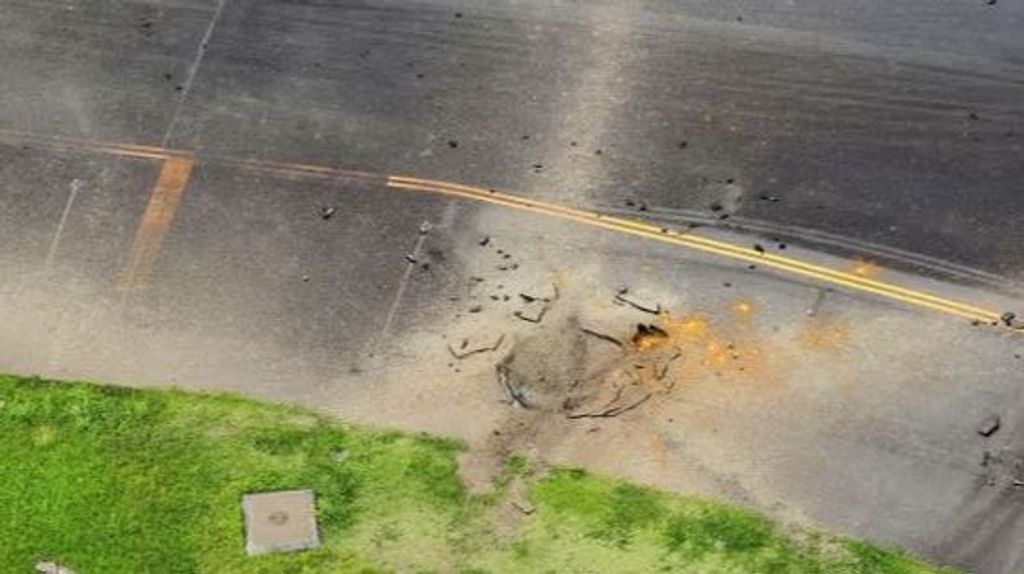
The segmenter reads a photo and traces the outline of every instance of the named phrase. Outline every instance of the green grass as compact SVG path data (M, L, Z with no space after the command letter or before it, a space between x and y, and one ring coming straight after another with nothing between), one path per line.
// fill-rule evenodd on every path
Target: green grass
M656 491L571 469L557 469L540 477L526 458L514 455L495 495L470 496L457 477L455 458L461 446L449 440L352 427L297 408L259 403L225 395L197 395L174 391L140 390L0 376L0 573L28 573L39 559L59 560L82 573L360 573L393 572L498 574L503 572L722 573L921 574L943 572L902 554L818 533L785 534L761 516L734 507ZM249 491L314 488L323 547L314 551L249 558L244 554L240 497ZM506 487L513 481L525 481L536 512L526 517L508 510Z

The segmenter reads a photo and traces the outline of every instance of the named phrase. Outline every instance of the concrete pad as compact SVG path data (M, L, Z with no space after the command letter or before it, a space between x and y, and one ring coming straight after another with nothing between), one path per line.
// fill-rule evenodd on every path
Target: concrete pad
M256 555L274 552L289 552L319 547L320 543L316 520L315 497L311 490L273 492L244 495L242 504L245 517L246 537L246 550L249 555Z

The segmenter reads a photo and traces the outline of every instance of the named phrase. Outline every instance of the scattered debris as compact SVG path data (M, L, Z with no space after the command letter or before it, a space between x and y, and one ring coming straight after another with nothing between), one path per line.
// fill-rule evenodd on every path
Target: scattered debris
M539 285L529 288L519 293L519 295L525 302L530 303L536 301L553 302L559 298L559 292L556 285L552 283L543 283Z
M535 512L536 508L524 498L516 498L511 501L512 506L524 514L529 515Z
M633 345L640 347L646 342L658 339L667 339L669 335L666 331L656 325L650 324L643 324L641 323L636 325L636 331L632 338Z
M468 310L469 313L478 313L482 311L483 307L480 305L475 305L471 307Z
M753 246L754 251L758 253L764 255L765 251L764 247L760 244L756 242Z
M661 381L667 376L670 365L676 360L683 356L682 350L678 348L675 348L674 353L660 365L656 365L655 374L656 380ZM671 389L674 385L674 382L669 384L667 388Z
M530 407L521 389L514 383L512 374L507 364L512 359L511 355L496 366L496 373L499 384L506 393L508 403L518 405L524 409L529 409Z
M310 276L308 275L303 275L302 274L301 279L303 282L307 282L310 280Z
M500 348L504 341L505 335L501 333L492 344L469 347L469 341L466 339L463 340L458 351L453 348L449 343L448 348L449 352L456 360L462 360L473 355L483 353L496 351Z
M581 327L581 331L586 334L596 338L610 343L624 349L624 344L618 338L587 327Z
M533 300L525 304L523 308L515 311L514 316L525 321L533 323L540 323L543 319L549 308L548 303L542 300Z
M458 147L458 145L459 145L457 140L449 140L447 143L449 147L450 148L454 149Z
M628 305L638 310L652 314L659 314L662 310L662 306L658 303L646 300L630 294L627 289L616 294L615 299L618 303Z
M508 500L511 506L523 514L528 515L532 514L536 511L536 507L526 498L525 485L518 478L509 488Z
M76 574L73 570L68 567L53 561L40 561L35 566L36 571L41 574Z
M640 406L652 397L652 393L645 393L643 397L633 402L623 406L615 405L601 411L580 413L571 413L566 416L570 419L595 418L613 418L630 411Z
M984 419L978 428L978 433L985 438L990 437L998 431L1001 425L1001 418L997 415L990 415Z
M680 141L678 145L679 149L685 149L689 146L688 141L684 140L682 141Z
M412 254L406 254L405 256L405 260L410 264L414 264L418 263L418 259Z
M491 240L489 236L484 237L478 241L478 245L483 246L487 246L490 242Z
M327 220L331 218L336 212L336 208L332 207L323 207L320 211L320 215L322 219Z
M1019 320L1015 312L1008 311L1003 313L1000 317L1000 321L1007 327L1015 329L1024 329L1024 321Z

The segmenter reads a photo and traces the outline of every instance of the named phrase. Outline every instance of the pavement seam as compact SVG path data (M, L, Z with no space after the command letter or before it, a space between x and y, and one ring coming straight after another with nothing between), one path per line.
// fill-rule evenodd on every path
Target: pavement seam
M215 11L198 47L196 55L189 67L185 80L182 84L181 93L166 131L161 141L161 146L167 146L172 136L186 102L189 96L201 64L205 56L209 42L225 8L227 0L219 0Z
M60 220L53 236L46 256L43 265L46 270L51 267L56 256L62 236L78 193L82 184L82 180L75 178L71 182L69 195L61 214Z
M420 234L417 239L400 281L394 297L387 313L384 324L377 338L375 352L386 339L390 331L403 299L412 275L413 271L417 266L417 261L423 246L427 238L427 234Z

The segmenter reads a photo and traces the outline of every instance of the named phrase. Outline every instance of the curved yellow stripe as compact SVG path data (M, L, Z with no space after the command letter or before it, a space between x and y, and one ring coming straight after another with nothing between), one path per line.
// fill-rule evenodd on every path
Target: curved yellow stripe
M1000 314L994 311L939 297L928 293L917 291L790 258L760 253L752 249L721 241L670 231L645 223L608 216L480 188L445 182L393 175L387 182L392 187L448 194L543 214L552 215L581 223L668 243L685 246L697 250L742 260L856 290L970 319L989 323L998 322Z
M725 242L688 234L675 236L679 241L695 248L697 244L727 251L736 256L749 260L747 256L754 256L757 263L777 262L773 267L784 266L788 269L799 267L808 271L828 275L837 279L879 289L887 290L917 298L926 299L938 304L953 306L971 313L998 318L999 314L993 311L942 298L923 292L908 289L895 285L865 278L851 273L844 272L786 257L760 253L752 249ZM424 185L432 187L448 187L488 197L497 197L505 200L587 218L593 218L641 231L662 235L662 228L642 222L624 219L576 209L475 187L433 180L405 177L392 177L396 181Z

